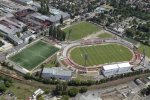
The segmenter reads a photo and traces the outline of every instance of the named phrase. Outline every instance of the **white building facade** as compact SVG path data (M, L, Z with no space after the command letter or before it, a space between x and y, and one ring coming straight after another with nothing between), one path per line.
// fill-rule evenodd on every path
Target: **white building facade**
M126 63L120 63L116 64L108 65L103 66L102 73L103 75L107 77L110 76L114 75L121 74L129 72L131 72L131 64L130 66L129 62L124 62Z

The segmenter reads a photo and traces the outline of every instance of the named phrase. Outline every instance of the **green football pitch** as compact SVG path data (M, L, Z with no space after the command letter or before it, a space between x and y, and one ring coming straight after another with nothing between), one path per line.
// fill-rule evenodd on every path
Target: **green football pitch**
M49 57L59 50L59 49L49 44L42 41L38 41L38 42L26 48L17 54L11 57L10 60L11 60L17 64L18 64L23 67L29 70L33 69L35 67L39 64L41 63Z
M87 66L85 67L92 66L102 64L116 62L128 61L132 59L132 55L133 56L131 51L127 48L121 45L117 44L107 44L103 45L97 45L93 46L79 47L72 49L70 53L70 56L73 61L80 65ZM86 62L85 60L86 58Z
M69 40L77 40L89 35L93 33L95 33L101 30L101 28L91 23L87 22L83 22L73 25L72 26L65 29L62 31L66 32L68 38L69 30L72 30L69 37Z

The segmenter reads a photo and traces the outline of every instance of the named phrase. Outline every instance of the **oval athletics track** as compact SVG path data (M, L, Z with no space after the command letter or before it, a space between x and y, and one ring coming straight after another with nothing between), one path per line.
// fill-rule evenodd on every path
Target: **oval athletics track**
M126 41L121 39L89 39L87 40L83 40L78 42L72 43L65 47L62 52L62 55L64 59L63 62L65 62L67 64L68 68L75 71L80 73L95 72L99 72L99 71L102 67L105 64L98 64L100 65L86 67L78 64L73 61L70 57L70 51L73 47L74 48L82 46L95 45L106 44L104 43L115 44L113 43L123 45L125 47L126 47L132 52L133 56L131 60L128 62L132 62L132 63L136 61L137 59L137 54L134 54L137 52L133 51L133 47L134 47L132 43Z

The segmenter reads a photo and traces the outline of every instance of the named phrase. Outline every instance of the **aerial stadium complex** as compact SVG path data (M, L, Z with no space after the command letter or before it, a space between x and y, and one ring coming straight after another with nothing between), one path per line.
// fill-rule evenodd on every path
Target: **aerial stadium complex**
M139 53L134 49L134 45L133 44L122 39L113 38L105 39L101 39L95 38L97 39L91 39L83 40L76 42L74 42L65 47L61 53L63 58L62 62L66 64L70 69L74 70L79 73L98 72L102 73L106 76L109 75L113 75L114 73L118 73L118 74L122 72L130 71L132 66L139 64L141 57L140 53Z

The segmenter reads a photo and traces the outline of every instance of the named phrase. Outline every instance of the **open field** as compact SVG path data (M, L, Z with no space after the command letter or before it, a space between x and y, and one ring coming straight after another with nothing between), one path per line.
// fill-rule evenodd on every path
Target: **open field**
M150 59L150 46L144 45L145 44L140 44L139 50L142 54L144 49L145 49L146 57L147 55Z
M31 94L35 93L33 92L39 88L36 88L32 86L28 85L15 82L15 83L12 84L14 85L9 88L8 89L6 92L7 94L7 92L11 92L15 94L18 98L16 98L20 100L24 100L29 99L27 98L33 95ZM2 99L5 97L1 97L3 98L0 100L4 100L6 99Z
M93 33L97 32L101 30L101 28L95 25L88 22L83 22L73 25L72 26L65 29L64 30L65 33L66 31L67 37L70 29L73 31L71 31L69 40L77 40L82 38Z
M117 44L107 44L105 45L97 45L93 46L79 47L73 49L70 53L70 58L75 62L80 65L86 66L92 66L102 64L116 62L128 61L132 59L132 52L127 48L121 45ZM85 64L85 55L87 55L86 59L87 57L86 65Z
M97 36L100 38L112 38L114 36L108 33L103 33Z
M40 41L38 41L38 42L28 47L17 54L11 57L10 60L11 60L16 63L27 69L31 70L32 69L45 60L59 50L59 49L47 43Z

